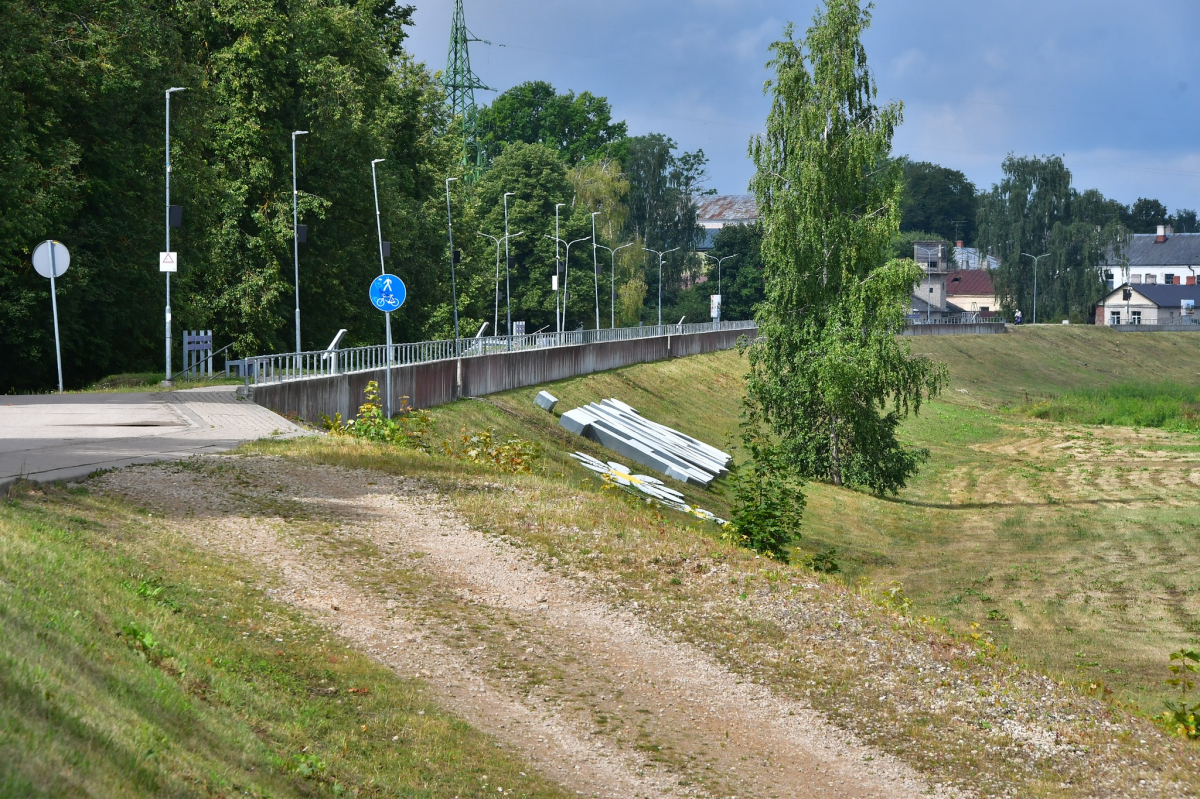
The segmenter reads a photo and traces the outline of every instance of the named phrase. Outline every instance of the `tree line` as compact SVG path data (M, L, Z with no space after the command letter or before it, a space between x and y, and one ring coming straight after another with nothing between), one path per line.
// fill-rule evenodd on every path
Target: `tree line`
M298 213L309 234L299 253L302 347L321 348L344 326L346 346L380 342L383 322L366 301L366 289L379 267L370 164L378 163L380 227L393 252L386 266L408 284L409 300L392 321L398 341L443 338L454 334L444 181L451 176L460 320L464 336L505 316L496 299L496 248L487 236L503 236L503 195L508 192L510 241L508 270L513 318L532 330L552 325L555 206L564 241L591 235L591 212L597 211L597 242L620 252L596 251L609 292L595 287L590 243L572 248L567 325L594 327L598 298L602 326L652 320L660 278L641 248L682 249L663 264L663 300L669 312L707 318L707 296L685 288L708 269L689 253L700 240L695 203L705 188L705 153L683 151L665 134L630 136L603 96L558 92L546 81L515 86L479 111L478 126L489 164L477 181L463 170L461 128L448 115L439 78L404 49L413 9L394 0L297 0L286 5L179 3L12 0L0 8L5 33L0 47L0 353L0 391L43 391L54 383L54 350L47 282L33 271L29 256L39 240L62 240L72 252L71 270L57 283L65 374L75 388L111 373L153 371L163 362L164 281L156 266L164 231L164 90L179 85L171 105L172 204L183 206L183 226L172 231L171 248L180 254L171 297L176 344L182 328L211 328L240 355L291 350L293 343L291 131L309 130L297 143ZM761 297L748 283L741 314ZM614 260L618 299L610 302ZM726 267L756 266L752 256Z

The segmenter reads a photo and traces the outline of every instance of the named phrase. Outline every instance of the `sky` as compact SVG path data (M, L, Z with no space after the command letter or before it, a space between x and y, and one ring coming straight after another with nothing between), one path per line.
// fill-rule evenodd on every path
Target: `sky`
M1171 209L1200 207L1200 2L1182 0L877 0L872 25L864 40L881 101L904 103L904 123L894 139L894 152L961 170L982 190L1001 179L1001 161L1008 155L1063 155L1077 189L1096 188L1128 205L1139 197L1157 197ZM472 66L484 83L501 91L527 80L547 80L560 91L588 91L609 98L615 118L627 120L631 135L658 131L676 140L684 151L702 148L709 159L707 185L722 193L744 193L754 168L747 155L749 138L762 130L770 102L763 92L769 46L791 21L802 31L811 23L816 1L744 0L465 0L466 21L473 34L494 44L472 43ZM435 70L445 68L454 0L409 0L417 5L408 50ZM496 93L480 91L476 102L487 104Z

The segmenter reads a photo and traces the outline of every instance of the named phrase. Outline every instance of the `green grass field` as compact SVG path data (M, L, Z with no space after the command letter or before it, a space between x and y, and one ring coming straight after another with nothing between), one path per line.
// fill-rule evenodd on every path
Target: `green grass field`
M810 483L801 558L836 547L842 579L903 582L918 614L943 619L962 631L981 623L1018 657L1068 681L1099 686L1151 713L1161 710L1168 652L1200 642L1200 438L1192 433L1152 427L1147 420L1164 403L1186 404L1200 385L1200 337L1182 333L1119 334L1088 326L1041 326L990 336L913 338L913 350L948 363L952 382L943 397L905 425L904 437L931 450L932 459L900 497L883 499L859 492ZM560 411L606 397L620 398L648 417L720 446L736 447L745 361L734 351L616 370L435 409L440 433L489 426L541 442L555 471L583 473L565 454L576 448L604 458L607 451L561 429L531 401L542 387L561 399ZM1086 397L1118 407L1139 427L1086 425ZM691 501L722 515L729 510L727 488L719 483L709 490L686 488ZM1080 410L1059 421L1032 418L1026 411L1038 400Z

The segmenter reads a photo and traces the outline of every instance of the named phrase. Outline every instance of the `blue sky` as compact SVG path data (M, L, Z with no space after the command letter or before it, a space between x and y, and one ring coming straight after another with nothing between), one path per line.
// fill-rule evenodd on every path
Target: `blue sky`
M1140 196L1157 197L1171 209L1200 207L1200 5L1196 0L997 0L879 0L865 45L883 100L902 100L906 119L896 138L894 151L960 169L982 189L1000 178L1000 163L1006 154L1063 154L1079 189L1094 187L1128 204ZM472 44L473 66L484 82L501 90L530 79L548 80L559 90L589 91L610 98L615 117L627 120L631 133L662 132L687 149L703 148L709 159L709 185L723 193L744 192L753 169L746 155L748 139L762 128L768 105L762 91L768 47L789 20L805 29L817 4L811 0L787 3L776 0L605 0L466 0L467 23L475 34L496 44ZM453 0L411 0L418 5L409 50L436 70L445 67ZM486 103L494 94L480 91L476 99Z

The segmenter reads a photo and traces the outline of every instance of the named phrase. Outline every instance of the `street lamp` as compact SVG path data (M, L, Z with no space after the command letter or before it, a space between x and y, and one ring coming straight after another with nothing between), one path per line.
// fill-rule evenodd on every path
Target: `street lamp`
M180 91L186 91L188 87L170 87L165 92L165 193L166 197L165 252L170 252L171 207L170 200L170 177L171 173L170 154L170 102L172 93ZM170 385L172 373L172 345L171 324L172 318L170 302L170 279L171 271L166 271L165 339L165 371L164 384Z
M595 300L595 327L598 331L600 327L599 314L598 285L598 272L597 249L595 222L596 218L601 212L591 212L593 255L594 288Z
M562 310L559 329L560 334L565 326L565 317L568 297L566 276L569 274L569 257L570 247L575 244L590 240L590 237L584 237L567 243L556 237L546 237L553 238L558 244L565 244L564 273L563 287Z
M663 259L665 255L680 249L680 246L663 252L643 247L642 249L646 251L655 253L658 257L658 326L662 327L662 267Z
M455 256L452 231L452 220L450 196L450 183L459 178L452 177L445 179L448 225L449 252L452 284L452 300L454 324L455 352L457 356L459 345L459 324L457 308L457 301L455 267Z
M387 418L391 419L391 400L392 331L390 321L391 315L389 311L385 315L386 334L385 401L385 410ZM386 274L386 269L384 265L384 254L377 186L376 165L387 159L375 159L371 163L379 252L381 267L381 274Z
M508 237L497 237L481 232L476 235L479 235L491 239L496 245L496 250L494 292L494 308L493 335L498 335L498 308L499 286L499 250L501 241ZM524 231L512 235L513 238L523 235Z
M505 256L506 262L505 267L506 303L506 321L508 341L508 349L511 350L512 340L511 301L510 286L510 265L511 259L508 242L509 236L509 222L507 200L509 196L514 196L516 192L506 192L503 196L504 213L505 221Z
M292 149L293 209L294 268L295 306L295 350L298 354L301 350L300 305L298 269L298 211L296 169L296 136L308 135L309 131L295 131L291 133Z
M615 252L630 246L633 246L635 242L630 242L612 249L603 245L599 245L600 248L610 251L611 265L610 271L612 284L612 291L610 303L610 327L615 329Z
M562 263L559 257L559 247L561 243L559 225L559 209L568 204L564 203L555 203L555 236L556 246L555 281L562 270ZM558 332L561 333L559 301L560 294L556 290L555 294L556 302L556 325L560 325ZM565 280L564 282L564 291L565 289Z
M721 268L724 260L726 260L738 257L738 253L718 258L707 253L700 253L705 257L716 261L718 265L718 296L722 296L723 303L721 273ZM721 306L718 306L718 314L717 319L719 324L720 320Z
M1033 306L1033 324L1037 324L1037 283L1038 263L1041 258L1047 257L1050 253L1046 253L1036 256L1022 252L1023 256L1032 258L1034 261L1034 277Z

